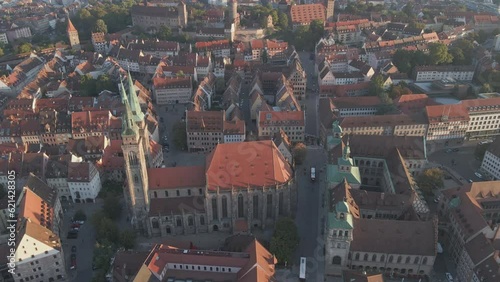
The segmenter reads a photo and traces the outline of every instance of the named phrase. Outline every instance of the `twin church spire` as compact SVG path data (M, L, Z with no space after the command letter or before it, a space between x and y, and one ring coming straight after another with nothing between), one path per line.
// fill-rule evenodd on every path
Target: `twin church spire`
M122 98L122 102L125 106L125 110L122 115L123 131L123 135L134 135L138 134L138 129L137 123L144 122L144 115L140 107L140 105L130 73L128 71L128 94L125 90L122 79L120 82L120 90Z

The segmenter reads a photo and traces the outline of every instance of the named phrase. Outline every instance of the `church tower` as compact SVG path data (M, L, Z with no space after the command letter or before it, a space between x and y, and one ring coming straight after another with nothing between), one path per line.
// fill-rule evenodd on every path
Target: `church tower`
M348 266L350 246L353 239L354 218L359 218L359 209L352 200L350 193L350 187L345 179L339 185L333 188L331 202L331 210L328 215L328 222L326 235L325 258L325 275L338 275L342 273L342 269Z
M131 222L135 229L150 232L147 223L147 218L149 210L149 202L147 166L148 151L143 148L149 144L149 140L144 137L145 123L143 114L139 106L139 113L137 110L137 106L135 102L137 98L133 87L128 96L122 83L120 83L120 91L122 95L122 102L125 106L125 110L122 116L122 149L125 161L126 183L127 186L124 192L127 205L131 218ZM132 99L135 95L135 100L129 101L129 97ZM138 119L142 116L142 120Z
M180 1L177 7L178 9L178 16L180 24L180 26L184 27L187 25L188 19L187 13L187 9L186 5L184 1Z
M334 12L335 0L325 0L327 1L326 10L326 21L329 22L334 22Z
M237 0L231 0L228 2L230 7L229 8L229 15L230 23L235 23L235 25L236 25L238 17L237 8L238 5Z
M68 15L67 19L68 21L67 30L67 34L71 48L75 50L79 50L81 49L79 37L77 29L75 28L70 19Z

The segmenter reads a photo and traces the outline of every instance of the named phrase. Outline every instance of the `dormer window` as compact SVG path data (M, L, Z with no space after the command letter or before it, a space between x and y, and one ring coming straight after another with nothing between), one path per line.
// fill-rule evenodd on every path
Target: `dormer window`
M344 213L340 213L339 217L340 219L344 219L345 218L345 214Z

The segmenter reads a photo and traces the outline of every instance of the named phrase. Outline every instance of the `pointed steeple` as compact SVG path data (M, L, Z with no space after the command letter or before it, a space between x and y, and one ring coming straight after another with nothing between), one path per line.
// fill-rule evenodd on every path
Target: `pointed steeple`
M144 115L141 109L135 89L131 74L129 70L128 71L128 93L130 104L131 112L132 110L133 120L136 122L143 122L144 120Z
M125 111L122 115L122 135L136 135L138 131L138 128L132 117L132 113L124 86L122 82L120 82L120 90L122 97L122 102L125 106Z
M68 15L67 19L68 21L67 30L68 34L70 32L78 32L77 30L72 23Z

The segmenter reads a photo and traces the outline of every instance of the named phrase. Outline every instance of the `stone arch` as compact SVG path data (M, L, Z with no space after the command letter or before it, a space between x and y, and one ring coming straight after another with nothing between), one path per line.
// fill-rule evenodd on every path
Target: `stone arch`
M157 218L154 218L151 220L152 228L158 229L156 228L159 228L159 222Z
M332 260L332 264L337 265L341 265L342 260L340 256L334 256Z

